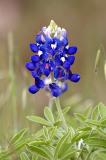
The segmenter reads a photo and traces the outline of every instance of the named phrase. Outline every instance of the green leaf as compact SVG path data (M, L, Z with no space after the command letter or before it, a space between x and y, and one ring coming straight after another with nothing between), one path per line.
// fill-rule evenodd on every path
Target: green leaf
M20 155L20 159L23 160L31 160L27 157L29 156L24 152L23 151Z
M55 159L58 158L59 154L60 155L63 148L66 144L67 141L70 136L70 132L69 132L63 136L62 137L58 142L55 150L55 156L54 154Z
M104 129L98 128L97 131L98 135L101 137L106 139L106 131Z
M63 111L64 114L68 113L72 107L73 106L68 106L64 108Z
M76 119L82 122L84 122L86 120L86 116L85 118L82 114L78 113L76 113L74 114Z
M49 140L50 139L48 131L48 128L44 126L43 127L43 132L46 139L47 140Z
M91 126L104 127L104 125L100 122L102 121L93 120L87 119L89 120L84 121Z
M65 153L64 151L62 158L61 156L61 160L67 160L69 157L69 159L75 154L76 154L77 151L76 150L71 148L71 150L69 147L68 151L67 149Z
M51 152L50 151L49 147L41 146L37 147L39 146L32 145L28 145L28 149L33 152L37 153L37 154L45 159L52 160L53 156Z
M97 149L96 152L95 150L91 156L91 159L94 160L106 160L106 150L104 149Z
M63 160L61 159L66 160L68 159L65 159L70 157L70 159L73 154L74 152L75 154L75 149L73 149L71 143L65 143L65 144L61 149L61 153L60 151L58 155L58 159L59 159Z
M57 126L55 127L53 127L50 133L50 137L51 141L56 135L57 131Z
M87 119L91 118L92 112L92 106L88 106L85 111L84 114L84 115Z
M94 137L90 137L90 138L85 140L85 142L89 145L93 146L94 147L101 147L106 148L106 139L98 138Z
M60 120L59 120L55 122L54 125L55 126L60 127L62 125L62 121Z
M17 133L11 138L10 143L13 144L18 143L16 142L21 141L28 131L28 129L24 128L26 129L23 129Z
M98 105L96 105L93 109L91 115L91 119L94 120L98 120L98 119L100 116L98 108Z
M44 115L47 120L53 124L55 121L54 122L54 117L52 112L50 108L49 107L45 107L44 111Z
M48 145L48 143L43 140L35 140L28 143L29 147L30 145L33 146L44 145Z
M7 160L8 156L8 151L0 151L0 160Z
M100 115L101 115L101 118L106 118L106 107L103 103L99 103L98 107Z
M35 138L38 138L42 136L43 134L43 129L39 129L41 130L35 131L37 132L33 134L34 139Z
M76 133L73 137L71 141L71 143L74 143L80 140L80 139L84 139L89 138L87 137L91 134L87 131L84 131L80 132L76 132Z
M32 160L38 160L38 156L34 155L32 156Z
M28 141L27 139L26 139L22 141L11 148L10 148L8 152L8 156L12 155L13 153L18 151L25 147L27 145Z
M84 127L82 127L78 128L78 131L91 131L92 129L92 127L88 126Z
M52 124L43 118L38 116L27 116L27 119L33 122L37 123L48 126L52 126L50 125Z
M106 116L105 119L101 119L100 122L102 126L106 127Z

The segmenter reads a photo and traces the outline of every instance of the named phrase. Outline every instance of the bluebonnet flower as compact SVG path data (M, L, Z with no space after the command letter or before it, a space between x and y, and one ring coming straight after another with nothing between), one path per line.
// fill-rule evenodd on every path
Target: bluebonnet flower
M68 43L68 39L66 30L63 28L58 27L52 19L48 27L43 27L40 32L36 35L35 40L36 42L30 44L30 48L33 53L33 54L30 59L30 61L26 63L26 68L30 71L32 76L34 79L34 84L29 87L29 92L33 94L34 94L40 90L40 89L44 88L51 93L52 96L57 97L61 95L63 93L68 90L67 80L74 82L78 82L80 79L80 75L75 73L72 73L71 69L73 64L75 60L75 54L77 51L77 47L75 46L69 46Z

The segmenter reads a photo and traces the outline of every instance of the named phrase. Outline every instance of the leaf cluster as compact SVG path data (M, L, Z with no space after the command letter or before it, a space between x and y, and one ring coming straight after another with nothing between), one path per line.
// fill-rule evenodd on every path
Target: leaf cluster
M34 133L30 133L29 129L23 129L14 135L9 141L9 143L5 148L1 147L0 152L0 160L9 160L13 159L28 160L106 160L106 106L101 103L96 106L92 108L88 108L83 114L79 113L75 113L73 116L77 124L77 127L72 127L71 123L67 120L67 116L69 117L70 115L70 122L72 117L69 112L70 112L70 107L67 107L62 110L65 119L67 124L67 130L64 128L63 123L60 118L58 113L56 112L52 112L52 111L49 107L45 107L44 112L44 117L37 116L33 115L31 116L27 116L27 119L32 122L36 124L37 122L41 126L39 130Z

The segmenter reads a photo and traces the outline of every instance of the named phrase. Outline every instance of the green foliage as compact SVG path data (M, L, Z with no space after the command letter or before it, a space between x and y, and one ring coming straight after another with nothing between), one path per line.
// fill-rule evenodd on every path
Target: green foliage
M23 160L31 160L27 157L29 156L24 152L23 151L20 155L20 159Z
M1 146L0 153L0 160L18 159L23 160L105 160L106 158L106 106L101 103L96 106L88 109L83 112L85 113L75 113L71 116L69 112L71 107L67 107L63 109L63 115L68 129L66 129L61 118L60 113L57 113L57 111L53 113L51 109L49 107L45 107L44 112L44 117L34 116L27 116L27 119L31 122L29 123L34 122L36 126L37 122L41 127L39 130L34 133L29 133L31 132L27 129L23 129L17 133L10 139L9 143L5 148ZM77 127L72 127L71 124L71 119L73 119L74 117L75 122L77 125Z

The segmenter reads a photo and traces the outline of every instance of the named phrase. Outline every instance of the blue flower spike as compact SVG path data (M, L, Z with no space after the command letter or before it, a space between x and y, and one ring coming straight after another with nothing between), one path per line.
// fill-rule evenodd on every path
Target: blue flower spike
M56 23L52 20L51 19L50 25L47 27L43 27L40 32L36 35L35 39L35 43L30 43L30 48L33 53L33 54L30 59L30 61L26 63L26 68L31 72L31 76L35 79L35 83L29 87L29 92L33 94L37 93L40 89L45 89L45 90L50 92L50 94L54 97L58 97L68 90L68 86L67 82L68 80L77 83L80 79L80 75L75 73L76 74L72 73L71 68L75 61L75 55L77 51L77 47L75 46L69 46L68 38L67 36L67 32L64 28L58 27Z

